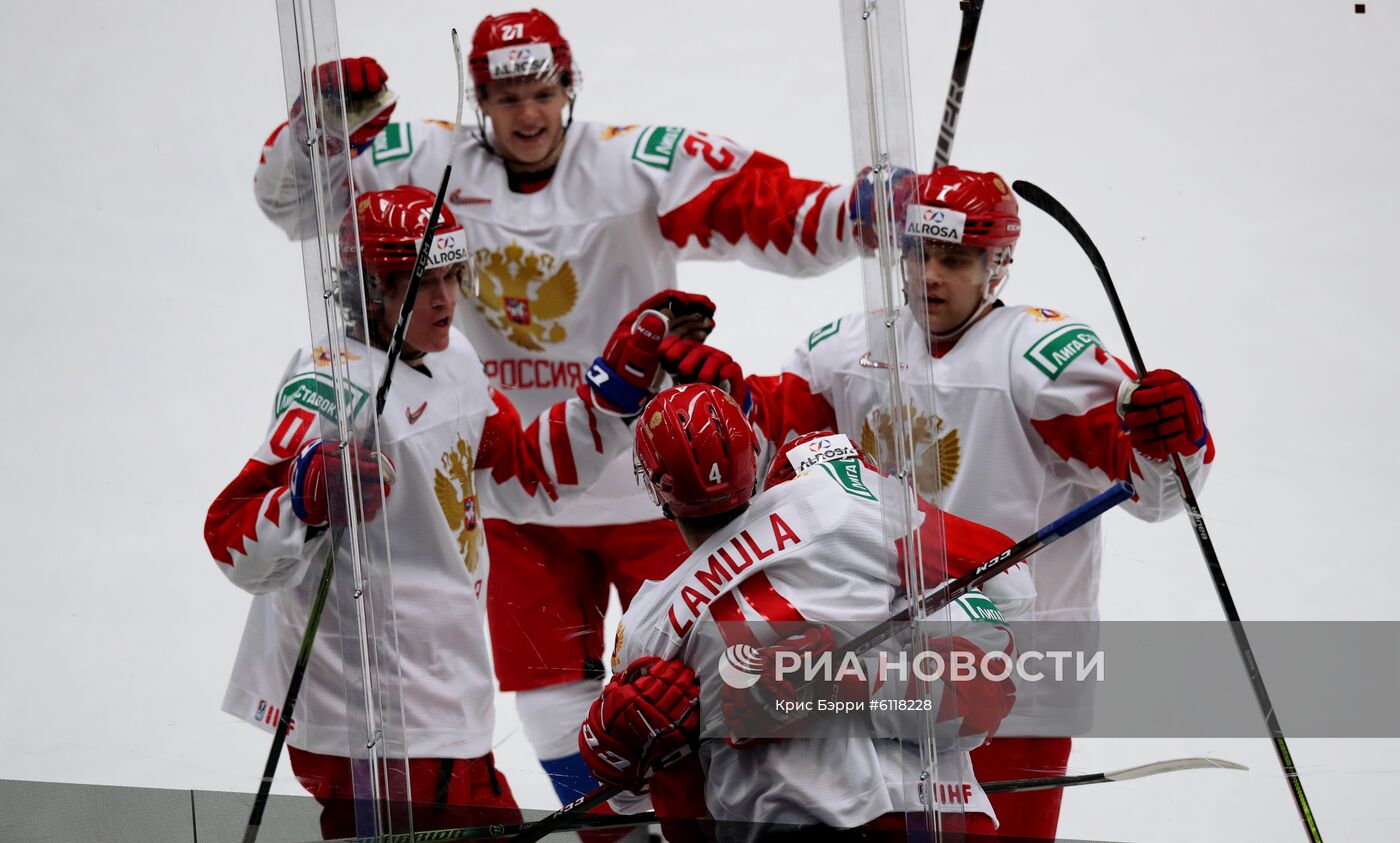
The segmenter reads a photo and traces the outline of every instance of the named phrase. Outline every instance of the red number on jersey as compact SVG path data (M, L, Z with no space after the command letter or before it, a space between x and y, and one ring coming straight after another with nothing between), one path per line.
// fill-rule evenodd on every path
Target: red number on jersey
M727 170L736 158L731 151L721 146L718 150L718 155L715 154L715 146L700 133L692 133L687 135L683 143L683 150L693 157L700 156L714 169L720 171Z
M293 408L286 413L271 437L270 444L271 449L276 456L283 459L289 459L296 453L315 419L315 414L303 408Z

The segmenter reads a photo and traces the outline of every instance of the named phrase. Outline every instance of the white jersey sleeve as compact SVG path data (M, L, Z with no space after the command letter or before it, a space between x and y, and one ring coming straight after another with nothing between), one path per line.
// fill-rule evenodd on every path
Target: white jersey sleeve
M713 134L675 127L651 126L640 131L631 158L652 183L657 197L657 220L663 236L686 259L738 259L752 266L797 276L821 273L857 254L857 243L847 230L847 200L852 188L794 177L785 162Z
M1139 519L1158 522L1183 510L1171 462L1151 459L1134 450L1116 412L1116 395L1121 382L1134 375L1129 367L1110 353L1091 327L1067 317L1048 324L1031 317L1029 307L1019 318L1010 348L1011 394L1028 440L1040 449L1042 464L1060 464L1072 483L1098 491L1117 479L1132 482L1137 494L1124 508ZM1205 446L1182 461L1194 487L1204 482L1214 455L1214 443L1208 439Z

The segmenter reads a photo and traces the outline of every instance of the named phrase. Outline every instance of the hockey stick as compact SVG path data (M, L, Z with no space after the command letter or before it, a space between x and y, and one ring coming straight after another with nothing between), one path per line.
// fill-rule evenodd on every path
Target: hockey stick
M1117 481L1107 489L986 562L952 580L946 580L926 593L921 602L925 613L935 612L1047 546L1083 526L1114 507L1130 499L1134 493L1132 485L1124 481ZM912 605L850 641L841 654L862 654L892 634L894 625L908 622L912 617Z
M958 48L956 54L932 169L949 165L952 145L962 105L962 101L980 17L984 0L959 0L962 11L962 21Z
M1247 766L1226 760L1206 757L1191 757L1151 763L1113 771L1069 776L1020 779L982 783L982 790L987 793L1023 792L1129 780L1170 772L1193 769L1215 769L1248 770Z
M339 838L325 843L447 843L458 841L511 838L531 828L533 824L529 822L475 826L351 838ZM658 821L653 811L628 815L595 815L587 814L571 817L569 822L555 827L552 832L562 832L608 828L623 828L647 825Z
M981 783L982 790L987 793L1022 792L1133 780L1170 772L1198 769L1248 770L1246 766L1228 760L1205 757L1193 757L1161 761L1118 770L1069 776L1034 778ZM379 837L342 838L327 843L442 843L510 836L524 831L532 826L528 823L518 823L417 832L410 834L394 834ZM658 822L658 817L653 811L629 815L581 815L555 827L555 832L585 829L629 827Z
M994 576L1003 572L1049 544L1070 533L1112 508L1132 497L1134 489L1129 483L1119 481L1103 492L989 560L951 581L946 581L925 595L921 601L925 612L936 611ZM537 822L515 838L518 843L532 843L557 830L574 816L588 811L620 793L622 788L603 785ZM912 616L913 605L883 621L847 644L842 653L864 653L893 633L896 625L908 621Z
M273 741L245 831L242 843L253 843L257 838L298 696L309 662L310 653L319 627L334 570L334 546L327 548L325 561L279 719L274 734ZM450 162L445 168L441 185L434 201L424 236L417 255L387 354L385 369L376 396L376 419L382 414L395 365L401 355L404 338L428 259L451 169Z
M1180 456L1172 453L1173 470L1200 549L1233 635L1301 820L1311 842L1321 843L1322 837L1287 744L1219 560ZM1139 378L1147 371L1103 257L1084 229L1062 204L1038 186L1025 181L1015 181L1012 185L1017 194L1048 214L1064 227L1087 255L1096 272L1109 299Z

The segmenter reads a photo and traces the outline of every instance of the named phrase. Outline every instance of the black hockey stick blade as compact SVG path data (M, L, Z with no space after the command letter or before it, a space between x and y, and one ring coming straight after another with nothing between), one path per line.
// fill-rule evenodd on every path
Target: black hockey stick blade
M1108 271L1104 258L1083 227L1063 205L1047 192L1035 184L1022 180L1017 180L1012 183L1013 190L1025 200L1045 212L1062 225L1071 235L1088 257L1103 285L1128 348L1129 353L1139 377L1147 371L1124 311Z

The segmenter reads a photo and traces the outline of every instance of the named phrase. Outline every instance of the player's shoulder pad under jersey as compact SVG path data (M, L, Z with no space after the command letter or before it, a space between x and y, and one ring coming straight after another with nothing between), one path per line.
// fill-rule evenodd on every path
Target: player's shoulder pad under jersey
M353 426L370 404L371 388L366 376L370 369L365 365L366 349L354 343L334 352L327 344L318 344L298 352L274 399L272 415L275 420L298 406L324 418L341 428ZM351 376L342 380L339 400L331 370L333 355L350 368Z
M979 590L974 588L968 591L954 601L954 605L969 620L976 622L983 622L999 624L1007 623L996 603Z
M1021 307L1010 308L1016 321L1016 347L1012 350L1048 380L1055 381L1074 361L1087 352L1098 358L1108 353L1107 347L1090 326L1056 310L1040 307Z

